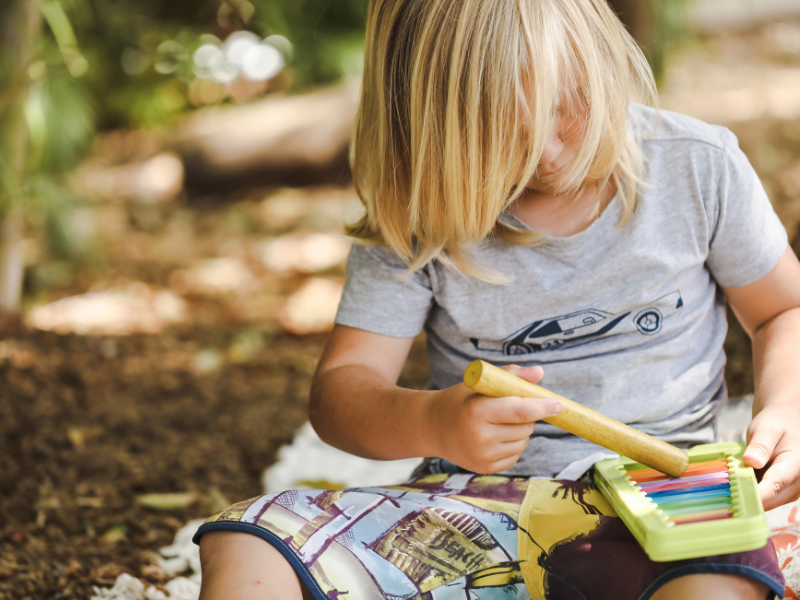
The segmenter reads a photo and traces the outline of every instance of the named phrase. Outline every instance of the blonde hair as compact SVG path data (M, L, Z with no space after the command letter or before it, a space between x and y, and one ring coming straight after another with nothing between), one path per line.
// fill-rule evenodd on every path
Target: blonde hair
M554 107L585 115L583 148L563 173L564 188L577 190L588 178L612 181L620 191L624 205L622 224L631 217L643 180L643 157L628 130L628 107L631 100L655 101L655 83L641 51L604 0L371 0L368 18L363 85L351 152L351 163L355 188L367 211L363 219L347 228L350 235L366 243L384 244L408 263L410 273L436 258L464 274L495 282L508 281L504 275L487 271L470 258L469 248L493 234L521 246L541 243L541 236L507 221L499 222L500 215L524 192L524 184L532 178L558 118Z

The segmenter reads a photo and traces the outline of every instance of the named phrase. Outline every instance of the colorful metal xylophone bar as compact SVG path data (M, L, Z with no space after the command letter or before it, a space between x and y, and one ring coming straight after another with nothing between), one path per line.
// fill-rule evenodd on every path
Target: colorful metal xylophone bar
M678 525L733 518L733 508L727 460L713 460L690 464L683 476L674 479L653 469L643 469L627 471L626 475L662 510L669 520Z

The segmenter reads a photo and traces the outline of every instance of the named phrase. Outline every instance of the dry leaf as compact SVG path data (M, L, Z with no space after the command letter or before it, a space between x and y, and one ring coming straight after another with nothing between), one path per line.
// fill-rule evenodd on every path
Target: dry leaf
M137 503L141 506L156 510L170 510L184 508L192 504L196 501L197 497L196 493L192 492L184 493L156 493L141 495L137 497Z

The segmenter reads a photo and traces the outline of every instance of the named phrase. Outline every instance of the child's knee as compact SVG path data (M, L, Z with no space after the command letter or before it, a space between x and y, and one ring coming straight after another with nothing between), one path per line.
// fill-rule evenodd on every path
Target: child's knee
M201 568L204 573L214 565L225 558L224 546L235 543L235 539L230 541L230 536L236 536L237 534L230 532L218 531L220 532L209 532L201 537L199 547Z
M274 546L256 536L246 533L222 531L207 532L200 540L200 556L202 571L202 581L201 600L268 598L295 599L312 598L289 563Z
M286 561L271 544L255 536L248 533L225 531L213 531L203 535L200 541L200 554L201 566L204 572L208 569L214 569L224 562L229 568L231 563L240 564L244 562L254 563L256 565L278 561L282 562Z
M661 587L651 596L651 600L735 600L763 600L768 597L769 589L765 584L749 577L741 575L709 574L695 574L681 577L670 581Z

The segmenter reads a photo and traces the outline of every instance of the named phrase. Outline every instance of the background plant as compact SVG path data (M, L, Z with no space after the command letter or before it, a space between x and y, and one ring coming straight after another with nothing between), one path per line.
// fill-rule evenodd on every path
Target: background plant
M99 130L163 127L187 112L204 105L248 101L278 89L297 92L360 72L367 0L67 0L6 0L0 7L0 255L0 311L18 311L24 266L24 231L34 231L55 258L74 263L89 260L98 249L75 234L72 217L83 201L70 194L64 178L87 154ZM663 67L664 51L684 26L683 0L610 0L612 5L646 50L658 75ZM263 70L263 81L254 76L238 88L233 80L242 81L229 51L233 38L258 46L265 57L280 54L280 68L275 72ZM216 65L201 64L202 59L219 61Z

